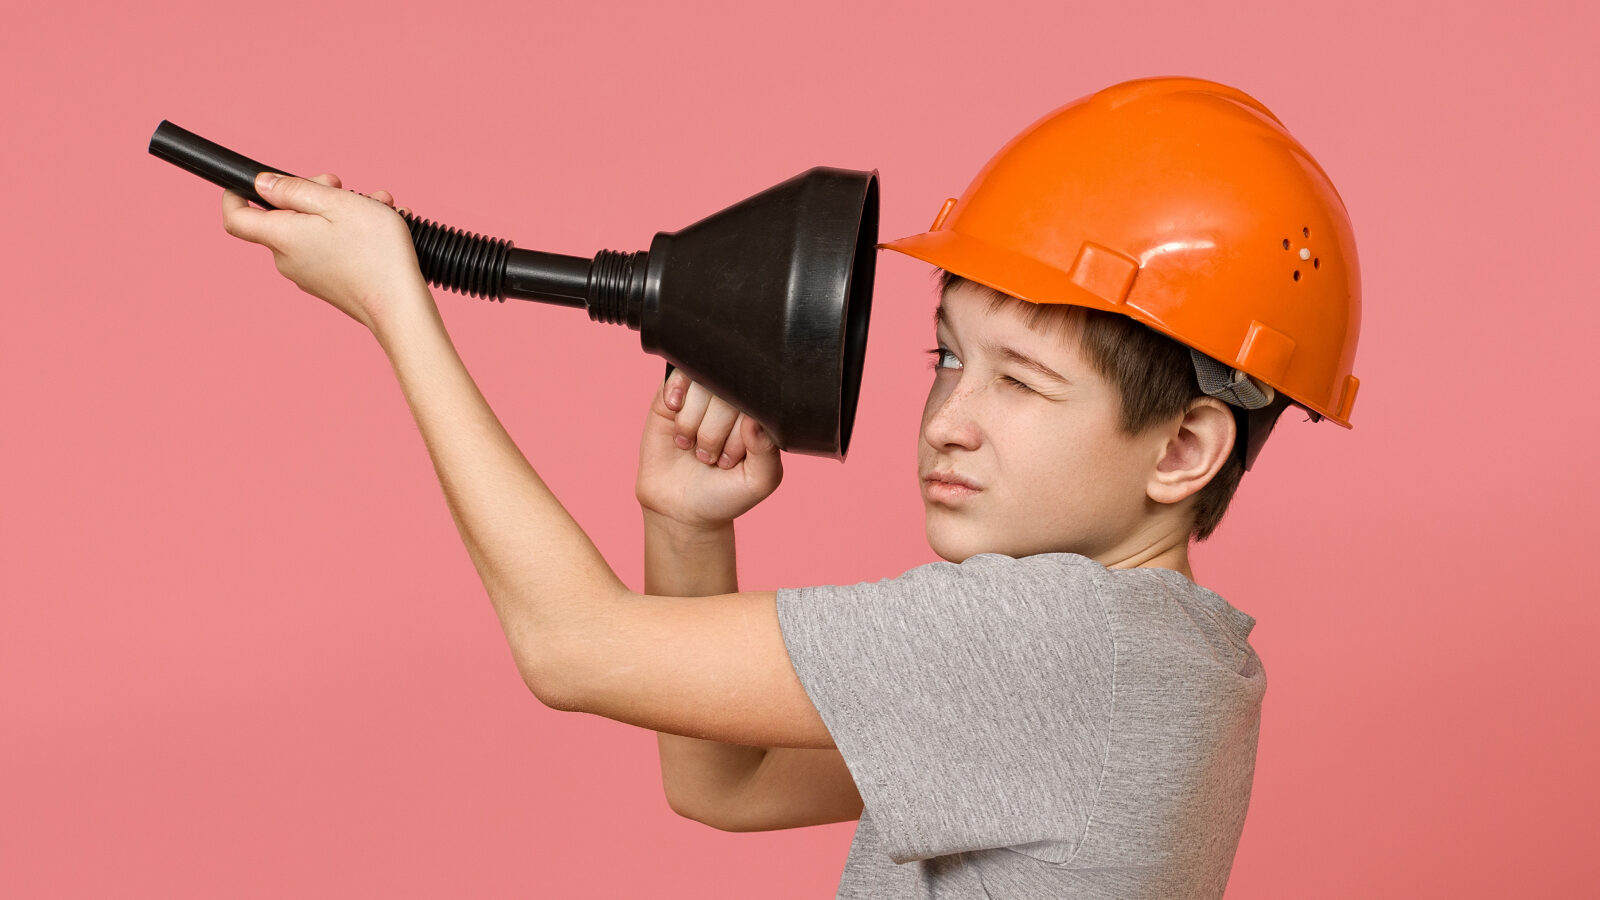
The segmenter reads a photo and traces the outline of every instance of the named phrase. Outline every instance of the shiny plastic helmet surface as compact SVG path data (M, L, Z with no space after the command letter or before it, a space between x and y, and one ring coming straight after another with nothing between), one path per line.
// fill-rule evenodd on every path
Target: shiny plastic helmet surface
M979 283L1035 303L1066 303L1125 314L1279 391L1302 406L1347 428L1359 381L1352 373L1360 319L1359 272L1351 224L1342 200L1322 168L1263 105L1238 89L1194 78L1149 78L1118 84L1055 110L1022 132L993 157L960 197L947 200L928 232L882 244Z

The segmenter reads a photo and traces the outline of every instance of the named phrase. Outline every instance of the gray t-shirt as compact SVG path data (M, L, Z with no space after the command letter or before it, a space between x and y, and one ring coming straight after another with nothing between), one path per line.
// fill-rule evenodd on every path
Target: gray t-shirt
M1157 568L1110 569L1077 554L1047 553L1020 559L981 553L959 564L938 561L874 583L778 590L777 613L791 661L851 772L865 805L836 895L845 898L1221 897L1241 833L1250 794L1266 675L1247 639L1255 620L1175 571Z

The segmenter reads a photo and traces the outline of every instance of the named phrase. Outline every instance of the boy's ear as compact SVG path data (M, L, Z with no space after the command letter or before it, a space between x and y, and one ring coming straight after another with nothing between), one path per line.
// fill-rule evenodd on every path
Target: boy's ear
M1193 401L1181 419L1164 431L1165 441L1147 486L1147 494L1152 500L1167 504L1176 503L1198 492L1214 478L1229 458L1237 436L1235 418L1231 410L1217 398L1203 397Z

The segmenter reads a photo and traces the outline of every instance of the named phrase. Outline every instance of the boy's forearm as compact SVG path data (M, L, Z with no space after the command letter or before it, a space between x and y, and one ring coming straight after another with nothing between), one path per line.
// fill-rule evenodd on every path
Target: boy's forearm
M709 530L683 528L649 510L644 510L645 594L694 597L737 592L735 537L733 523ZM719 821L719 810L733 798L759 766L768 751L764 748L722 743L658 731L658 746L664 790L672 807L681 814L714 825Z
M685 527L649 510L643 509L645 557L645 594L660 596L696 597L738 592L734 527L731 521L715 528L703 529Z
M457 528L498 614L520 672L541 701L554 706L561 703L559 648L582 629L586 617L609 603L622 602L629 593L586 534L552 494L498 421L458 356L425 284L416 285L425 296L410 304L389 307L399 311L373 329L391 363L423 437Z
M522 675L542 701L560 708L565 690L560 681L560 646L576 644L586 615L607 603L623 602L629 593L583 531L554 497L498 421L461 362L429 293L424 302L391 308L405 311L373 328L392 365L433 462L452 517L492 601ZM737 591L732 526L707 532L676 531L659 522L646 529L646 592L682 596L721 594ZM712 822L719 804L734 794L767 751L661 733L662 772L675 809Z

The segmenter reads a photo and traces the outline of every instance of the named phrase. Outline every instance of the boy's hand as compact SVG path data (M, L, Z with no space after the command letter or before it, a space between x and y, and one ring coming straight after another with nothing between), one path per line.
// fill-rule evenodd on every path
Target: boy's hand
M702 529L723 526L755 506L775 490L782 478L781 454L772 439L759 424L691 380L682 371L675 370L654 396L642 437L636 495L643 509L690 528Z
M395 305L432 297L421 274L408 225L394 208L394 198L384 190L365 195L342 189L338 176L327 174L308 179L285 176L273 180L264 172L256 180L256 191L278 210L257 210L240 194L226 190L222 197L224 226L228 234L271 248L279 271L305 291L323 299L369 329L397 313Z

